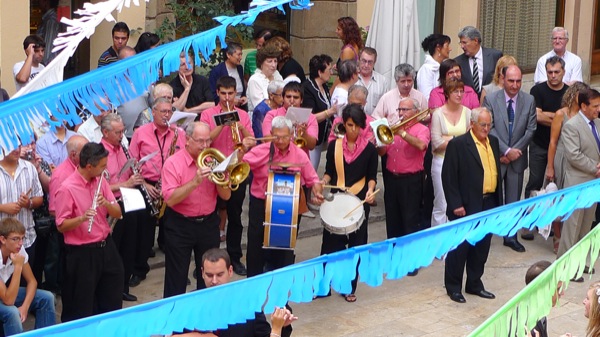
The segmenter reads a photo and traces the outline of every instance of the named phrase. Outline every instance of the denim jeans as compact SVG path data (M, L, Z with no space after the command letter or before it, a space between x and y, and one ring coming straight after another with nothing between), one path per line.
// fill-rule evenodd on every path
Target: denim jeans
M36 318L35 325L35 329L41 328L56 324L55 308L54 301L54 295L49 291L37 289L33 300L30 306L30 311L34 312ZM26 287L20 287L18 293L15 304L16 305L8 306L0 302L0 320L2 321L5 335L8 336L23 332L23 327L21 321L19 312L17 308L22 305L26 295Z

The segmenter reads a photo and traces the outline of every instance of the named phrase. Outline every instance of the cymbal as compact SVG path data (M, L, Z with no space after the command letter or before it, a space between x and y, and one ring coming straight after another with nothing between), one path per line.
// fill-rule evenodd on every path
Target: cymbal
M285 162L281 162L279 163L272 163L271 166L275 166L280 167L286 169L286 168L297 167L302 167L305 165L298 163L291 163Z

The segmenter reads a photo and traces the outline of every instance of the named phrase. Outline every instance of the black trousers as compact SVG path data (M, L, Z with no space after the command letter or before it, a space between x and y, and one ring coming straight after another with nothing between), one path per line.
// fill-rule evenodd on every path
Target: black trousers
M265 207L266 201L250 195L249 212L248 240L246 257L247 263L247 276L250 277L293 264L295 261L295 255L293 250L263 249L264 229L263 225L265 218ZM301 218L301 215L298 215L298 232Z
M153 245L154 246L156 227L158 221L156 217L150 215L150 208L147 204L146 210L142 210L138 215L138 222L136 234L136 250L133 274L143 279L145 278L150 269L148 262Z
M541 147L535 143L531 142L528 149L529 153L529 177L528 182L525 188L525 198L529 198L532 190L539 190L542 188L545 176L545 171L547 164L547 160L548 150Z
M62 292L62 298L63 308L61 320L65 322L106 312L122 309L123 275L123 266L117 249L110 234L106 240L104 246L80 246L66 245L65 268Z
M232 261L240 261L242 254L241 242L243 229L242 220L241 222L242 207L245 199L247 183L246 181L239 185L238 190L232 191L230 199L226 201L227 217L228 220L226 237L227 251Z
M185 293L192 250L194 253L195 262L197 270L201 270L201 263L202 255L208 250L212 248L219 248L220 242L219 217L216 211L207 216L202 219L193 220L178 213L167 207L164 217L165 221L164 225L165 243L166 241L165 254L165 265L164 298ZM202 289L206 288L202 277L197 277L197 289Z
M358 230L348 235L331 234L327 229L323 229L321 251L321 255L333 253L346 249L366 244L368 240L368 220L370 212L370 205L365 203L364 205L365 218ZM358 277L358 268L359 262L356 269L357 277L352 280L352 294L356 292Z
M418 231L420 222L420 207L422 199L423 187L423 172L398 176L388 171L384 179L384 188L385 186L384 198L386 217L386 223L387 237L391 238L404 236Z
M129 280L133 272L137 249L136 242L138 222L138 217L143 216L144 210L134 211L125 213L122 201L120 201L119 203L123 215L123 219L118 220L115 225L112 236L122 261L124 269L123 290L125 293L129 293Z
M492 235L488 234L481 240L474 245L472 245L466 241L462 243L455 249L449 252L446 258L444 280L445 286L448 294L461 292L463 275L466 265L467 277L465 289L471 292L477 292L485 289L481 279L489 253ZM493 197L483 199L483 210L487 210L497 206Z

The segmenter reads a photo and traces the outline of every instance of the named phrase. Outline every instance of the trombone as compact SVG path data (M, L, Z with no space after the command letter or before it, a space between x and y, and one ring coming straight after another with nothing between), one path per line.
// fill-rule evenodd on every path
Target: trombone
M425 110L421 111L409 118L391 126L383 125L379 125L375 130L376 135L381 142L387 145L391 144L394 140L394 136L399 130L412 127L414 125L428 118L430 114L430 108Z

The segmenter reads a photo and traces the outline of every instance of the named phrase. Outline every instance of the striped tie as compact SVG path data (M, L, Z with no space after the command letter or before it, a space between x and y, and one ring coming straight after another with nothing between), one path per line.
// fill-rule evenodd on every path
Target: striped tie
M472 71L473 81L473 88L476 92L479 96L481 92L480 86L479 75L478 69L477 58L475 57L472 58L473 62L473 67Z

